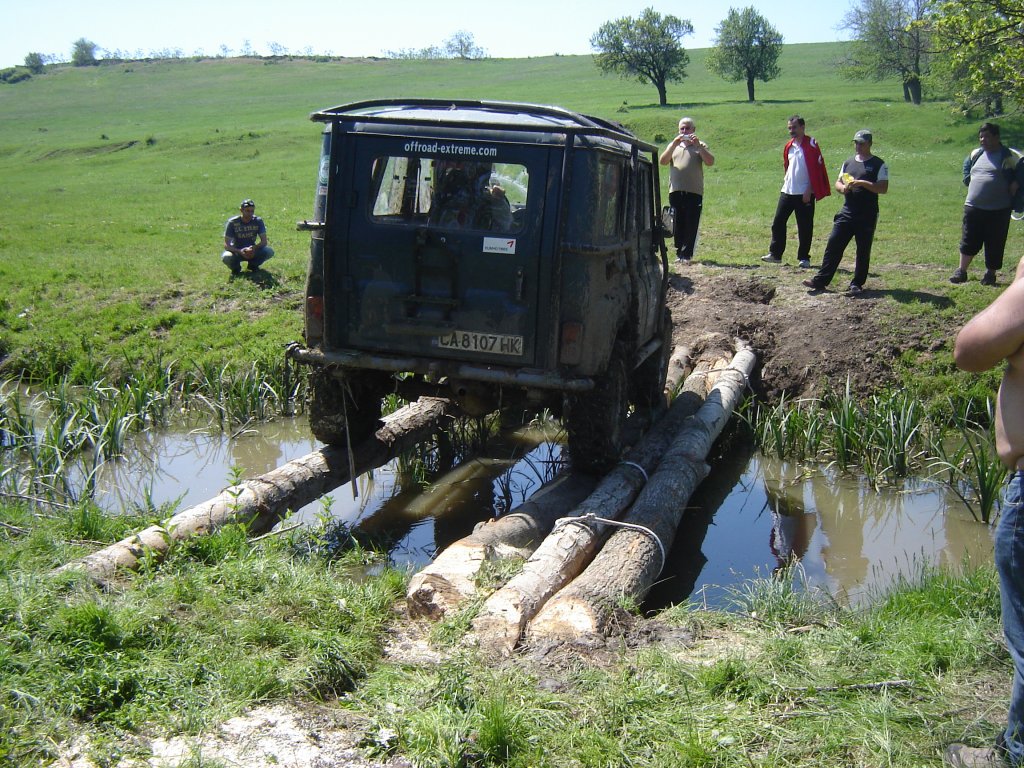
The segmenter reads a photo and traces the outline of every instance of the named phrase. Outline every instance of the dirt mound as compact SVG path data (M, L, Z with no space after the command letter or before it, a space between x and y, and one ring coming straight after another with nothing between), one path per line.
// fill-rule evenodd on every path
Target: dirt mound
M924 327L911 327L891 321L891 305L885 292L868 289L854 297L834 290L813 293L800 284L807 271L775 266L768 275L759 267L741 268L691 264L671 276L668 303L674 319L674 342L696 349L721 336L746 340L757 352L759 364L751 383L757 393L770 402L782 397L814 397L830 390L843 390L848 378L854 393L865 394L893 385L892 366L905 348L934 349L935 332Z

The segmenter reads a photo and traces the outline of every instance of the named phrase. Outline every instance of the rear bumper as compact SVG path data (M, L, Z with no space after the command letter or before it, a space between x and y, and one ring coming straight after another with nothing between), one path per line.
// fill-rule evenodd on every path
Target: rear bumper
M411 372L424 375L444 376L453 379L474 381L498 385L572 392L581 392L593 389L595 384L591 377L567 377L552 372L535 369L516 369L470 364L453 361L373 354L354 351L330 352L304 347L295 342L287 346L286 354L290 358L304 364L322 366L330 365L358 369L368 369L392 372Z

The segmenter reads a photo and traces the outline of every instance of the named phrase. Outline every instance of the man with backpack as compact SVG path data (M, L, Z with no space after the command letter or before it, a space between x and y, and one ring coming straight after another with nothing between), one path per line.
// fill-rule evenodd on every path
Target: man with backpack
M963 180L968 189L963 218L959 266L948 280L955 284L967 282L967 270L974 257L984 248L986 272L981 280L982 285L996 286L996 272L1001 269L1012 210L1021 207L1020 198L1021 188L1024 183L1024 161L1019 153L1001 144L999 125L987 122L979 128L979 146L966 159L963 166Z

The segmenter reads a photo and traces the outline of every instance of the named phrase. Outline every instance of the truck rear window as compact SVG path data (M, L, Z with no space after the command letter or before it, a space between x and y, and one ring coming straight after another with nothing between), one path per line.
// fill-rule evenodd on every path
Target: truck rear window
M442 160L430 157L412 156L388 156L376 158L372 165L371 194L373 220L382 223L429 225L450 229L482 230L508 233L521 231L527 204L529 173L524 165L458 160Z

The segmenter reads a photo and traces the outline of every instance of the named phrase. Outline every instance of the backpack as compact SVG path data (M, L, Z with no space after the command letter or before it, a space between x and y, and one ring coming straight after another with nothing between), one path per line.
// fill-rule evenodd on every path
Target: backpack
M1011 198L1011 207L1016 219L1020 219L1024 214L1024 153L1017 149L1004 146L1005 152L1001 167L1008 182L1015 180L1019 183L1016 194ZM973 150L964 166L964 185L970 184L970 172L980 157L984 150L980 147Z

